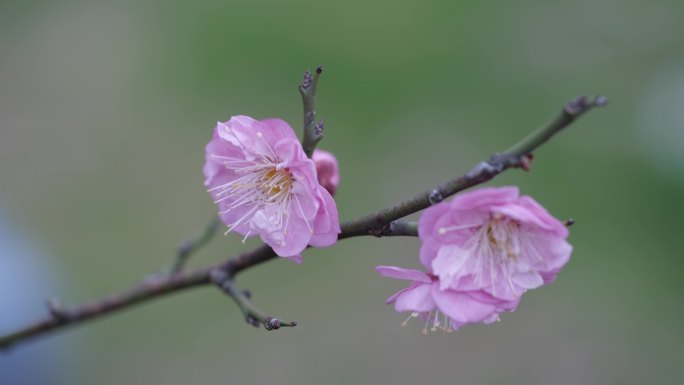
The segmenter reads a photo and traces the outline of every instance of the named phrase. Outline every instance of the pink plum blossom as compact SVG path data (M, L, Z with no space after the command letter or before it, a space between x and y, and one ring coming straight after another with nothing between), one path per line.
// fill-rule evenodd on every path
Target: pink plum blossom
M421 317L427 324L432 323L432 329L452 330L468 323L490 323L497 320L501 311L514 311L525 291L552 282L569 259L572 248L566 241L568 229L529 196L520 196L517 187L479 189L457 195L452 201L435 205L424 212L419 221L419 234L421 241L420 260L428 272L381 265L375 269L383 276L412 281L411 285L387 299L399 312L412 311L411 317ZM443 319L438 320L441 312Z
M462 291L481 290L500 300L513 300L519 298L526 290L536 288L553 281L563 266L568 262L572 248L567 242L568 230L561 222L550 215L545 209L529 196L520 196L517 187L492 187L475 190L457 195L451 202L445 202L427 209L420 218L419 235L423 242L420 252L421 262L438 276L441 288Z
M204 166L205 184L219 209L219 215L228 228L227 233L235 231L246 238L257 235L279 255L301 262L300 254L307 246L324 247L334 244L340 231L337 208L331 194L318 183L315 163L306 156L298 139L292 129L285 121L278 119L265 119L259 121L247 116L233 116L226 123L218 122L214 130L212 139L206 147L206 162Z
M393 303L397 312L411 312L409 318L401 324L405 326L407 321L412 318L420 317L425 324L423 331L424 335L429 328L433 331L440 330L451 332L466 324L473 323L483 323L488 324L499 320L499 313L513 310L517 306L519 299L507 301L496 298L481 290L465 291L452 290L448 288L443 289L437 276L417 270L407 269L391 266L377 266L376 271L386 277L412 281L409 287L401 290L387 299L388 304Z
M312 155L312 159L315 163L319 182L333 197L340 182L339 166L335 156L331 153L323 150L315 149Z

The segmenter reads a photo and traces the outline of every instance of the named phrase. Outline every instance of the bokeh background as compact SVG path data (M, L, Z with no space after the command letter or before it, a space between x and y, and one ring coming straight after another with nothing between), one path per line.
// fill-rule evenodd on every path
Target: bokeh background
M517 184L560 218L576 218L571 237L575 254L555 284L526 294L518 310L491 326L468 326L454 334L421 334L418 322L400 328L403 317L383 302L404 283L378 277L372 267L383 263L418 268L416 239L351 239L328 249L307 251L303 266L280 260L251 270L238 278L240 286L252 290L256 304L274 314L299 321L300 327L269 333L246 326L234 303L213 288L203 288L168 297L101 320L19 346L0 357L0 384L228 384L303 384L442 383L479 384L678 383L683 381L684 205L684 3L678 0L478 1L196 1L0 1L0 333L44 315L44 299L56 296L73 305L128 286L169 265L176 246L201 228L216 211L202 184L203 148L216 121L237 114L283 118L300 128L301 108L297 86L304 69L326 64L318 98L320 115L326 119L326 136L320 147L335 152L342 166L342 182L336 200L344 221L397 202L461 173L493 152L504 149L557 112L563 102L579 94L605 94L612 100L608 108L593 111L537 152L532 172L509 171L491 184ZM243 249L238 235L218 238L191 261L192 267L215 263Z

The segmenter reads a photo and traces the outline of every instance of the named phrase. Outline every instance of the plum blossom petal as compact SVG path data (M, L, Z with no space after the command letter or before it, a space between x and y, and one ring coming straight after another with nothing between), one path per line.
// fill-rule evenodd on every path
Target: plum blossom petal
M452 210L464 210L487 209L488 207L506 204L517 200L519 195L519 189L514 186L509 186L505 187L486 187L460 194L454 197L450 204Z
M431 283L432 281L429 275L421 271L412 269L407 269L394 266L377 266L375 269L379 274L385 277L393 278L398 279L415 281L425 283Z
M496 304L479 301L470 296L468 292L461 292L449 290L445 291L440 290L437 285L432 285L432 297L441 310L454 321L464 324L469 323L478 323L483 321L492 315L498 313Z
M540 226L548 229L556 234L559 238L567 238L569 233L568 228L560 221L554 217L541 205L529 196L521 196L518 203L523 207L527 208L533 215L537 217L539 221L545 224L545 226Z
M449 244L443 246L438 250L436 258L432 262L432 270L440 272L440 288L443 290L451 286L453 281L459 283L461 279L469 276L469 272L473 270L473 260L466 251L456 245ZM454 285L457 287L460 285Z
M298 255L293 255L285 257L283 258L289 259L289 260L294 262L298 264L301 264L302 262L302 258L301 254L296 254Z
M439 278L418 270L408 269L392 266L379 266L375 269L380 275L391 278L411 281L410 285L394 294L387 299L386 303L394 305L396 312L412 312L408 320L403 322L402 327L412 318L419 317L425 322L423 332L427 334L427 327L431 324L431 331L442 330L449 332L455 330L468 323L490 323L498 319L501 312L514 310L518 301L502 301L482 291L458 291L449 289L441 290Z
M322 201L319 207L319 212L315 218L314 227L314 232L310 240L309 245L316 247L326 247L332 245L337 241L337 237L341 230L340 228L337 208L331 195L327 190L323 189L319 190Z
M544 281L540 273L533 271L528 271L530 272L516 274L514 278L514 283L519 286L525 289L525 290L538 288L544 284Z
M438 229L444 226L448 223L449 210L448 206L442 205L436 205L430 207L423 212L420 219L418 229L419 237L422 241L419 254L421 263L428 269L432 261L436 256L438 250L444 240L440 239L444 234L439 234Z
M431 312L435 307L435 303L431 294L432 284L420 284L399 294L394 301L396 311L400 312L409 311L422 313L423 312Z
M523 244L523 252L533 256L533 265L542 277L545 284L553 282L560 271L569 260L572 252L572 247L564 238L551 237L547 237L537 234L528 234L529 240Z

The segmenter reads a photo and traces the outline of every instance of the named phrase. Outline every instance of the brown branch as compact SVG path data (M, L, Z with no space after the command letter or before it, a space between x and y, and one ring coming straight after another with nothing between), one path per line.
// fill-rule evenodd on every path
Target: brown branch
M48 301L48 317L14 332L0 336L0 349L6 349L17 343L60 329L79 324L86 321L99 318L145 301L183 290L212 283L218 286L227 294L236 301L248 320L252 319L261 323L269 330L287 326L295 326L293 322L285 323L276 318L268 316L251 305L244 292L238 292L233 283L233 277L244 269L278 257L268 245L262 245L256 249L243 253L220 264L187 272L179 272L169 276L157 275L147 278L135 287L86 304L69 308L64 307L55 300ZM382 236L393 236L392 232L387 232ZM396 235L405 236L406 232L401 232Z
M221 264L188 272L180 272L167 277L149 279L132 289L78 307L64 308L56 302L51 302L49 307L50 313L49 317L12 333L0 337L0 348L7 348L16 343L55 330L103 316L138 303L192 287L213 283L219 286L236 301L247 318L261 322L268 328L276 325L281 326L279 320L267 316L252 306L244 293L235 288L233 281L235 275L246 269L275 258L276 254L265 244L258 248L230 259ZM343 223L339 240L363 235L384 236L393 236L418 235L414 224L396 220L424 209L462 190L487 181L509 168L527 167L532 152L591 108L604 105L607 99L601 97L591 99L579 97L566 104L560 114L554 119L505 152L492 155L489 160L479 164L466 174L396 205L356 220Z
M509 168L528 167L530 157L533 151L568 126L579 117L594 107L601 107L607 103L607 99L601 96L591 99L583 96L574 99L565 104L559 115L504 152L494 154L486 161L481 162L464 175L400 203L377 212L343 224L342 232L346 237L381 231L393 221L422 210L447 198L458 192L479 184L485 183Z
M54 301L49 302L48 307L51 316L10 334L0 337L0 348L7 348L16 343L33 337L38 336L59 328L63 328L112 313L118 310L173 292L209 283L209 272L212 268L196 270L188 273L181 273L168 277L155 280L149 279L131 289L73 308L56 307Z

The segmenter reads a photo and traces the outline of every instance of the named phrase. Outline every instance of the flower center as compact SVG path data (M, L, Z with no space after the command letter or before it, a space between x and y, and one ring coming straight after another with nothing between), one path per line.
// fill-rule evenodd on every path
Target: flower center
M495 214L483 224L469 224L447 227L442 227L438 229L438 234L443 235L453 231L459 231L468 230L473 232L465 248L480 248L488 254L498 256L504 259L515 261L520 251L520 235L518 223L500 214Z
M213 157L222 161L226 168L236 174L235 178L228 182L210 189L209 191L218 191L215 195L217 204L223 202L220 214L224 214L239 208L247 210L242 216L230 225L225 234L229 233L239 225L252 220L253 215L259 210L269 209L269 219L276 228L286 231L293 196L291 192L295 179L287 167L283 167L281 161L274 155L270 157L262 156L258 159L250 160L221 156L214 154ZM249 229L245 239L249 236Z
M273 167L269 170L264 170L261 177L260 184L258 184L257 188L264 198L269 199L278 196L278 194L285 190L289 191L292 187L293 179L292 175L289 170L285 168L278 170L277 167Z
M520 251L519 244L519 224L515 221L503 219L501 216L495 216L485 225L485 229L482 238L486 238L490 248L494 253L513 261L515 261Z
M530 245L529 241L521 227L519 222L499 214L494 214L483 223L448 227L438 229L438 234L445 234L450 231L468 231L467 240L462 247L462 254L464 258L475 259L470 268L477 285L485 285L489 287L492 295L497 296L497 282L503 282L514 295L519 295L524 289L519 288L513 281L512 275L517 271L523 251L532 255L539 261L539 256ZM465 263L462 259L460 267Z

